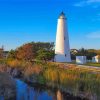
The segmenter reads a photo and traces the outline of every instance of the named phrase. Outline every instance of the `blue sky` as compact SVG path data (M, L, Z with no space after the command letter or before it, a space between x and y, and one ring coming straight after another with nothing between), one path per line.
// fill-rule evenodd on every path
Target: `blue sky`
M71 48L82 48L80 47L89 48L100 49L100 0L0 0L0 46L4 45L5 49L7 50L14 49L25 43L35 41L44 41L55 42L56 32L57 19L61 11L64 11L68 20L67 19L69 35L70 43Z

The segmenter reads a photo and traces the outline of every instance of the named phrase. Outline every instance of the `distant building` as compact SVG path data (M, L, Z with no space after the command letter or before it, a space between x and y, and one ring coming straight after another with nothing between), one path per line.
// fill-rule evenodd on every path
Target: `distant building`
M76 49L71 49L71 54L72 54L74 55L78 53L78 50Z
M87 60L86 56L76 56L76 63L79 64L86 64Z
M92 57L92 62L96 63L100 63L100 55L99 55Z

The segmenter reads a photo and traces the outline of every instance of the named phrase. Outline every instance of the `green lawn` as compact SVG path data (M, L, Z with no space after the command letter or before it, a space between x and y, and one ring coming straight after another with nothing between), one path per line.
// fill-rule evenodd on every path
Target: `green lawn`
M100 63L89 63L91 62L88 63L85 65L92 66L100 67Z
M100 67L100 63L95 63L89 62L86 64L84 65L91 66ZM70 63L72 64L76 64L76 62L74 61L72 62Z
M96 63L88 62L88 63L84 65L89 66L100 67L100 63ZM67 64L76 64L77 65L75 61L73 61L69 63L64 63Z

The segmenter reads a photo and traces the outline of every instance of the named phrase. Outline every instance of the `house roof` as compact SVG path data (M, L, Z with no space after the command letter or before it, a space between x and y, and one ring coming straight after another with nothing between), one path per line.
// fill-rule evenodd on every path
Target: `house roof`
M100 59L100 55L96 55L95 58Z

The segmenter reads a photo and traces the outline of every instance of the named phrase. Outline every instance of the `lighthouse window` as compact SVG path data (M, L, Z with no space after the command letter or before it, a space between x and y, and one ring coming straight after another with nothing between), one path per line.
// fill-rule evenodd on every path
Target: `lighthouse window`
M65 56L66 58L66 53Z
M64 39L65 41L65 36Z

